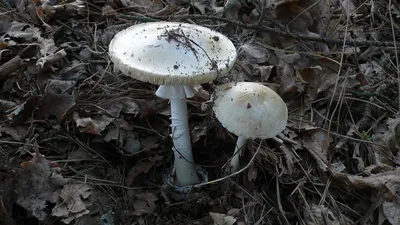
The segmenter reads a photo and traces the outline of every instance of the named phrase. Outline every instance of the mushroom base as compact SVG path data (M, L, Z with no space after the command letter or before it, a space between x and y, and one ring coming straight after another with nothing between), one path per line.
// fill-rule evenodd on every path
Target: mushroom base
M199 189L204 186L200 184L208 182L208 175L207 171L200 167L201 166L196 165L196 169L201 181L198 185L194 185L180 186L176 184L175 174L171 173L171 171L168 171L168 172L164 174L163 179L164 184L163 186L163 190L167 197L172 199L176 201L182 201L186 200L189 196L189 194L195 190L199 190Z

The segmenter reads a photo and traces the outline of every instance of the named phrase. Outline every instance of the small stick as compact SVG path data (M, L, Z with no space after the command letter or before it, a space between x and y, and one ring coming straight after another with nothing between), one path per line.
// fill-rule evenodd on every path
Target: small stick
M6 79L11 74L19 69L23 66L26 65L18 55L12 59L2 65L0 65L0 80L2 79Z

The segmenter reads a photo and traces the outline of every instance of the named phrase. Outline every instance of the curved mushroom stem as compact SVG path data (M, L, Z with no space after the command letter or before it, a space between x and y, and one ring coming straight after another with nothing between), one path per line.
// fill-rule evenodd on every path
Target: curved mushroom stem
M188 117L186 97L187 94L191 97L189 93L186 94L187 91L185 87L181 85L161 85L156 93L157 96L170 99L171 111L171 136L173 140L174 162L176 185L183 186L191 185L201 183L197 173L196 166L193 159L188 122Z
M230 173L233 173L238 171L240 166L240 161L239 163L240 155L241 153L243 149L244 149L247 142L247 140L245 137L241 136L239 136L237 140L234 152L234 154L230 162Z

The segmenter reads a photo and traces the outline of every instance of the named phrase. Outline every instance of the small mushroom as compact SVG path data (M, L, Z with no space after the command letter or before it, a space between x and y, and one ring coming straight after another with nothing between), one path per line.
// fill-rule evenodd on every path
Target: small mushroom
M192 153L188 121L188 116L186 98L194 97L195 91L193 86L203 83L207 83L217 78L226 76L233 66L237 58L236 50L232 42L225 36L208 28L192 24L172 22L153 22L134 25L118 33L110 43L109 52L114 65L125 74L140 81L160 85L156 92L157 97L170 99L171 108L171 135L173 142L175 178L174 185L179 186L186 186L196 184L201 182L197 172L198 168L194 162Z
M215 102L213 108L216 117L225 128L230 132L238 136L234 154L230 162L230 167L227 173L232 173L238 171L239 167L239 157L241 152L245 146L248 139L254 139L258 138L263 139L274 137L285 129L287 122L288 114L288 110L286 105L282 98L275 92L271 89L259 83L247 82L233 82L217 86L215 93Z

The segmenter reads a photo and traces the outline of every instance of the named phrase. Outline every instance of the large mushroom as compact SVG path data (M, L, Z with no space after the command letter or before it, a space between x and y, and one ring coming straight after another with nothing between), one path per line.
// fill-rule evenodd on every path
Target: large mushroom
M248 139L254 139L258 138L263 139L274 137L285 129L287 122L288 114L288 110L286 105L282 98L275 92L271 89L259 83L247 82L234 82L225 84L216 87L215 94L215 100L213 110L216 117L225 128L232 133L238 136L233 156L230 162L230 166L226 172L231 173L238 171L240 164L239 165L240 154L246 144Z
M171 107L171 135L173 142L175 178L174 185L179 186L186 186L201 183L197 171L197 167L193 159L188 122L188 118L186 98L194 97L195 92L193 86L198 84L211 82L217 78L226 76L233 66L237 56L235 47L231 41L225 36L208 28L192 24L173 22L153 22L134 25L120 32L114 37L109 46L109 53L115 66L125 74L140 81L160 85L156 92L157 97L169 99Z

